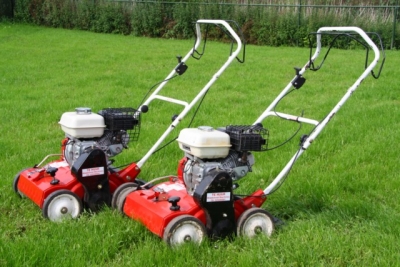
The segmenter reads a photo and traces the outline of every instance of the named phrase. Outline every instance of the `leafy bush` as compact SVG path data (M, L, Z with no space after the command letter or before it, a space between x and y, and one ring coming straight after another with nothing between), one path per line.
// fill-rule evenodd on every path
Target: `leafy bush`
M229 0L222 3L217 0L206 0L202 2L183 2L175 0L166 2L160 1L126 1L121 2L102 0L15 0L15 20L25 22L54 27L73 28L106 33L131 34L142 36L170 38L189 38L193 36L193 22L200 18L208 19L236 20L241 26L248 43L254 44L276 46L305 46L308 42L305 38L308 32L312 32L323 26L357 26L362 28L366 31L373 31L379 33L383 38L385 47L400 48L400 13L396 18L398 27L394 28L394 10L391 6L375 8L365 7L375 3L374 1L370 3L362 2L350 8L344 8L334 1L326 1L326 4L337 5L326 8L322 6L312 6L313 1L308 1L309 6L288 5L286 0L280 5L268 3L264 5L258 4L251 5L251 0L246 4ZM222 34L217 31L210 34L213 38L219 38ZM358 1L346 1L346 5L356 4ZM392 5L391 1L387 1L386 5Z
M163 19L165 19L165 15L163 15L163 5L160 3L136 3L133 9L132 20L133 30L133 34L141 36L160 37L165 33L164 28Z

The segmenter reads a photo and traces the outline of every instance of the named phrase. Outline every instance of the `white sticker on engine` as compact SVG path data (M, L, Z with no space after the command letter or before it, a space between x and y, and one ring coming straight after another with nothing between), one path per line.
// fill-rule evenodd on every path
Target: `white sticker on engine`
M229 192L216 192L214 193L207 193L207 197L206 202L215 202L230 201L231 195L231 193Z
M104 173L104 167L96 167L98 168L94 168L82 169L82 177L94 176L99 175L103 175Z

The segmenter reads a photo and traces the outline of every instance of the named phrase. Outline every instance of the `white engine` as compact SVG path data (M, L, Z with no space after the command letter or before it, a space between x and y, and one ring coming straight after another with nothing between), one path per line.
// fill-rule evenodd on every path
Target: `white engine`
M80 155L95 148L99 148L104 151L108 158L120 154L132 139L138 139L139 115L131 108L107 109L102 110L97 114L92 113L90 108L77 108L75 112L67 112L62 115L59 123L68 140L64 152L64 156L66 160L71 166Z
M247 173L252 171L252 167L255 161L253 155L248 151L260 151L266 149L266 140L261 135L267 133L265 129L254 126L230 126L216 130L211 127L203 126L197 128L190 128L182 130L177 140L181 149L185 152L185 156L187 161L183 171L183 177L188 193L192 195L196 187L211 170L216 169L223 170L229 173L232 180L237 180L247 175Z

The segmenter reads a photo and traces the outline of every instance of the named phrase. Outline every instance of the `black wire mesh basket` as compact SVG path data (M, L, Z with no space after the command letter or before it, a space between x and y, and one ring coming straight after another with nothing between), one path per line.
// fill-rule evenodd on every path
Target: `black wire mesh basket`
M114 132L118 131L127 133L124 138L128 138L127 142L132 141L137 141L139 137L140 129L140 112L133 108L106 108L98 112L104 117L106 126L109 130Z
M269 134L268 130L260 126L254 125L230 125L226 127L226 133L229 134L232 147L231 148L237 151L263 151L267 150L268 144L268 138Z

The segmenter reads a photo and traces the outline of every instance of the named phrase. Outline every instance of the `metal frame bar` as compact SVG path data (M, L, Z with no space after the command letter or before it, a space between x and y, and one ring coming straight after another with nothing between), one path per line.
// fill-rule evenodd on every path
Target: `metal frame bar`
M380 59L380 52L376 45L364 31L357 27L322 27L317 32L317 45L315 53L300 71L299 74L303 74L313 61L314 62L321 52L321 37L323 32L343 32L359 34L372 49L374 52L375 56L372 61L356 81L348 89L344 95L324 119L315 124L316 120L306 119L301 119L302 122L314 124L316 126L310 135L305 139L300 148L289 161L278 175L263 192L267 195L276 187L289 172L293 165L302 154L311 144L317 137L332 118L344 104L358 87L365 78L369 75ZM297 74L293 79L256 121L254 124L262 122L266 117L276 114L272 110L276 104L286 93L292 86L292 81L296 80ZM278 113L280 116L289 120L298 117L296 116L286 114Z
M186 55L181 62L186 62L199 46L202 39L201 28L201 24L211 24L223 26L231 35L235 40L237 44L236 50L232 52L224 64L213 76L209 81L201 90L190 103L184 101L163 96L159 94L171 77L176 73L174 68L170 74L166 78L155 90L142 105L138 110L140 111L142 106L151 104L150 103L155 99L184 106L185 107L163 134L137 164L140 169L148 159L156 150L160 145L199 100L205 95L212 85L239 54L242 48L242 42L238 35L232 28L227 21L221 20L209 20L203 19L196 22L196 34L197 38L194 46Z

